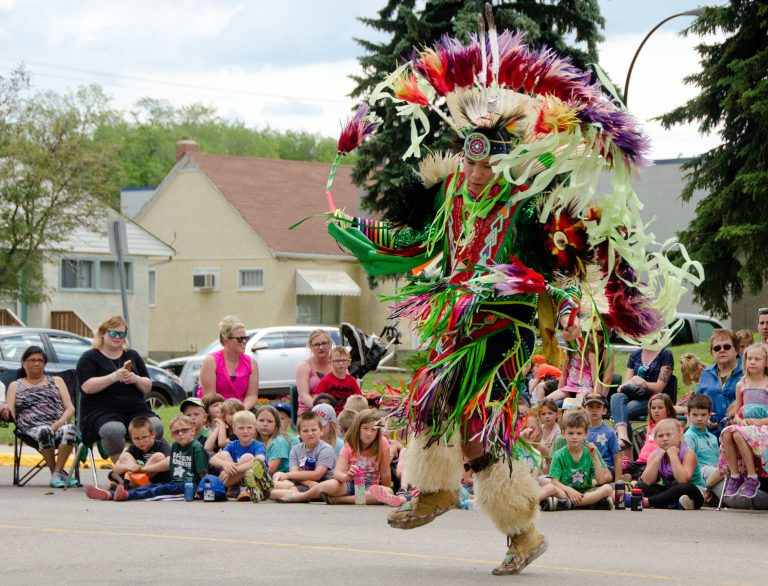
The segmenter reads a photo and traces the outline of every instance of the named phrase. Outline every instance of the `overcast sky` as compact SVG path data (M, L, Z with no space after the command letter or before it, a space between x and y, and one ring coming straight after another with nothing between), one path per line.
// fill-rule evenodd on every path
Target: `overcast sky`
M352 38L376 39L374 32L360 23L356 17L372 17L386 2L382 0L286 0L279 2L256 0L123 0L119 2L100 0L0 0L0 76L23 60L31 72L35 87L62 90L88 83L101 84L119 108L127 108L144 95L167 99L177 105L199 101L216 107L221 116L240 119L250 126L303 130L336 137L341 121L353 104L347 96L354 84L347 76L359 70L356 59L362 51ZM683 77L698 70L698 60L693 48L701 39L680 37L676 34L692 21L692 17L678 17L667 23L650 38L636 63L630 86L630 109L644 124L653 141L652 157L660 159L694 155L717 144L716 137L701 137L693 127L678 127L666 132L650 119L681 104L696 92L681 82ZM701 5L694 0L600 0L602 11L607 22L599 55L602 67L622 86L630 61L645 34L663 18Z

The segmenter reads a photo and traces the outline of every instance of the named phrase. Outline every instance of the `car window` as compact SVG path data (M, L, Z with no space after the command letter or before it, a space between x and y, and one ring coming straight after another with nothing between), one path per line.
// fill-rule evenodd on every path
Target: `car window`
M340 345L341 343L341 339L340 334L338 330L334 330L330 332L331 337L333 341L334 345Z
M721 326L715 323L710 321L700 320L695 320L695 326L697 334L697 341L702 342L709 341L710 338L713 331Z
M671 346L675 346L693 343L693 334L689 321L683 318L680 329L675 333L674 337L671 342Z
M307 346L309 331L289 331L285 333L285 344L287 348L306 348Z
M0 339L0 356L4 360L15 362L20 364L21 357L27 347L34 345L44 349L45 348L40 334L34 333L25 333L6 336Z
M82 354L92 346L89 342L74 337L61 334L48 334L48 338L55 353L57 361L61 363L76 363Z
M275 332L264 335L257 343L259 344L266 342L268 349L282 349L286 347L286 343L282 332Z

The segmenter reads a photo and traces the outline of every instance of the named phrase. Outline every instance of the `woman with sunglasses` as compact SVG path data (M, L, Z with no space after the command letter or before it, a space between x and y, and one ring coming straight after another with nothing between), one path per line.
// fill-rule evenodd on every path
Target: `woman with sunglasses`
M143 360L137 352L126 346L127 324L120 315L109 315L103 319L94 332L93 347L80 357L76 369L82 393L79 418L84 441L90 445L98 440L112 461L116 463L124 448L128 425L134 417L145 416L149 418L158 439L163 437L163 425L158 416L150 410L145 401L145 395L151 390L152 384Z
M306 361L302 361L297 367L296 376L296 383L299 400L298 414L302 414L313 407L315 390L324 376L332 370L331 359L330 359L333 342L329 333L322 329L316 329L309 334L308 345L310 352L310 356Z
M43 457L51 473L50 487L59 488L76 485L78 480L69 476L63 469L77 439L71 420L75 413L69 392L62 378L45 374L45 368L47 357L43 350L36 346L30 346L23 352L17 380L10 383L7 396L8 406L15 421L17 431L37 442L39 451Z
M738 352L737 338L734 331L729 329L714 329L710 338L710 351L716 363L702 371L696 390L696 394L704 394L712 400L712 410L719 422L725 419L728 406L735 401L736 393L736 386L743 376L741 357ZM711 430L717 435L721 429Z
M245 354L246 345L248 338L245 327L236 316L226 316L219 324L221 349L206 356L202 363L200 373L201 396L217 393L226 399L237 399L242 402L247 410L253 409L258 404L258 395L259 375L258 364L254 358Z

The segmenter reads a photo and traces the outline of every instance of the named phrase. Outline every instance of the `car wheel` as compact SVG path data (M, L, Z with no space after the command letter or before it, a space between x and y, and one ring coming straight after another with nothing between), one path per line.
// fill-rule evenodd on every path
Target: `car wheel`
M160 392L155 390L151 390L150 392L145 395L145 400L149 408L153 410L159 408L168 406L169 402L165 396L165 395Z

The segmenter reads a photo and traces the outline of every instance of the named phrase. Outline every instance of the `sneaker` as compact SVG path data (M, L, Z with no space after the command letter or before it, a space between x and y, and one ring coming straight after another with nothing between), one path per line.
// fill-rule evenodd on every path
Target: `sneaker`
M557 511L557 504L558 499L555 497L547 497L540 502L540 509L543 511Z
M726 480L725 486L723 490L723 497L732 497L736 496L739 492L739 490L745 482L745 478L741 476L729 476Z
M86 495L89 499L106 501L113 500L112 494L108 491L97 487L93 485L87 485L85 489Z
M264 500L264 496L257 484L252 468L246 471L243 480L247 489L251 502L258 503Z
M679 498L678 502L680 506L683 510L692 510L695 508L693 500L687 495L683 495Z
M570 510L573 508L573 504L571 500L566 498L564 499L557 499L557 508L553 510Z
M124 501L128 500L128 492L124 486L121 484L116 487L113 497L115 501Z
M615 504L612 497L605 497L605 498L592 505L590 508L593 510L615 510Z
M746 479L741 488L740 496L744 498L751 499L755 497L760 486L759 478L756 476L750 476L746 478Z
M274 488L274 484L270 477L266 463L260 459L255 459L250 470L256 485L264 498L268 498L270 491Z
M227 498L230 499L238 499L240 492L240 487L236 485L232 485L234 486L230 486L227 490Z
M389 492L381 485L375 485L370 488L369 492L372 497L379 502L392 507L396 508L403 504L406 500L405 496L396 495Z
M51 472L51 479L49 483L49 487L56 488L64 488L66 485L66 478L62 472Z
M74 476L70 476L67 472L63 471L62 473L67 487L72 488L70 487L75 487L79 485L78 479Z
M239 502L246 501L251 501L252 499L251 493L246 486L240 486L238 495L235 499Z

